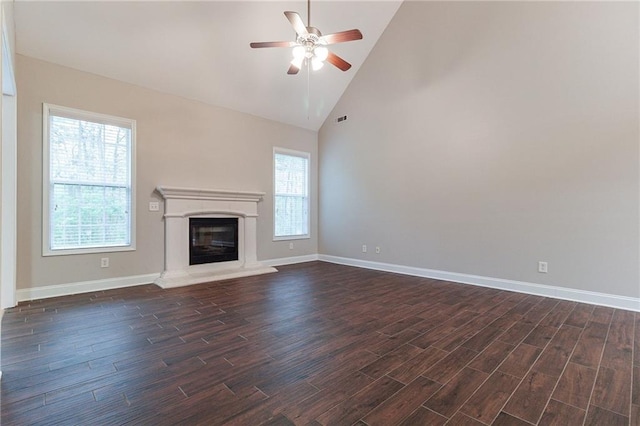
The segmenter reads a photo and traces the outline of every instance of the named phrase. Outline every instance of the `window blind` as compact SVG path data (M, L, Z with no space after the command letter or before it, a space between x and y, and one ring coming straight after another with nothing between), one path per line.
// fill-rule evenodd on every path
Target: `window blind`
M84 113L75 115L67 110L58 113L53 107L49 112L49 214L50 250L57 250L102 247L126 246L131 243L131 171L132 127L124 123L110 123L101 116L93 120Z
M275 152L274 157L275 178L274 187L275 216L274 227L274 237L309 236L309 197L308 193L309 181L309 159L307 155L297 155Z

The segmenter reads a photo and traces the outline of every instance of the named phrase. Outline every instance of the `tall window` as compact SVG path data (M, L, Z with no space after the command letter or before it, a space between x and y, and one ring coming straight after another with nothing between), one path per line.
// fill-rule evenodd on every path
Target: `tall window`
M47 104L43 104L43 255L69 254L127 250L135 250L134 211L135 121Z
M309 166L310 154L278 148L274 148L274 240L279 240L309 238Z

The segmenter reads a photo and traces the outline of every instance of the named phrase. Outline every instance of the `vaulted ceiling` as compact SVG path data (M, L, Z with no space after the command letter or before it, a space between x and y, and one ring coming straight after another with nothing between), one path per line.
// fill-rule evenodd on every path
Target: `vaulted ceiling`
M308 72L305 67L298 75L291 76L286 73L291 57L291 48L250 49L249 43L253 41L294 41L295 33L283 13L288 10L297 12L307 22L307 5L305 1L223 1L95 2L19 1L15 2L16 47L17 53L156 90L314 130L319 129L354 76L401 4L402 0L380 1L334 1L314 0L311 4L311 24L326 34L359 27L364 36L363 40L333 45L330 49L354 65L349 71L343 72L328 64L320 70Z

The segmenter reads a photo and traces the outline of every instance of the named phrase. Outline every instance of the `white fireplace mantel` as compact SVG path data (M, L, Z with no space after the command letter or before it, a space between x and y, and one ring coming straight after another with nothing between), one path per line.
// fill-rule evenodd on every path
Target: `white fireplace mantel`
M260 202L265 194L264 192L246 191L216 190L204 189L158 186L156 190L165 200L170 199L214 200L215 201L231 201L235 200L239 201Z
M263 198L265 192L219 190L157 186L156 191L165 199L165 270L155 283L166 288L267 273L276 272L275 268L267 266L257 261L257 205ZM191 217L205 218L212 217L238 218L238 260L200 265L189 265L189 221Z

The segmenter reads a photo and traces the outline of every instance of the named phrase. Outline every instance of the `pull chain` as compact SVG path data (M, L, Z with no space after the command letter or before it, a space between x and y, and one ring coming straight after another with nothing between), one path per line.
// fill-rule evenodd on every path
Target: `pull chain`
M311 66L309 57L304 61L306 62L307 74L307 102L306 106L307 114L307 120L310 121L310 105L311 101L310 96L310 70ZM307 0L307 27L310 27L310 0Z
M307 119L309 122L310 118L310 105L311 101L310 96L310 66L308 58L307 60L307 110Z

